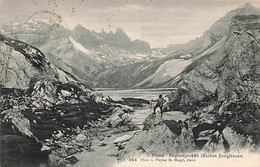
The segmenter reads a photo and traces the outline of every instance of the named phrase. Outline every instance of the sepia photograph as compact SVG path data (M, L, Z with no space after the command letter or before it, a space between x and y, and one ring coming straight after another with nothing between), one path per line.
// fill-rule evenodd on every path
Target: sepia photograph
M0 0L0 167L220 167L260 167L260 0Z

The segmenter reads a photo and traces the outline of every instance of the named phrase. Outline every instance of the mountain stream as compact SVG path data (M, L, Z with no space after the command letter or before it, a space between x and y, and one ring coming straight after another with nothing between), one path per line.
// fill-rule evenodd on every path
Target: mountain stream
M118 162L116 157L110 155L116 153L116 149L114 141L120 137L127 136L132 136L138 131L131 131L118 133L114 133L113 129L109 128L99 132L106 136L101 140L95 137L92 141L92 151L84 151L80 153L76 154L76 156L79 160L78 162L69 166L78 167L109 167L116 166ZM168 99L165 97L172 89L144 89L124 90L102 89L98 89L98 92L103 94L104 96L108 96L115 100L119 100L124 97L139 98L151 101L151 99L157 99L158 95L161 93L166 100ZM135 112L132 114L130 116L134 124L139 127L140 131L143 127L143 123L148 115L153 112L152 108L154 104L148 105L142 108L135 109ZM172 112L166 112L162 115L164 120L184 120L189 117L183 114L184 113L177 111ZM160 115L159 114L159 108L156 114Z

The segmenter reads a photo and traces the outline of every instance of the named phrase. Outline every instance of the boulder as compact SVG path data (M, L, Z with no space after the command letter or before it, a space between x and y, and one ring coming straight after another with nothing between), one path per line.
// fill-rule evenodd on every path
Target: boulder
M211 141L210 139L203 147L202 150L208 152L225 152L225 148L224 144L225 140L223 136L223 134L220 134L218 131L216 132L212 135Z
M107 155L110 156L112 156L117 157L118 155L118 148L116 147L114 147L110 149Z
M37 108L40 108L42 106L40 105L35 101L31 104L33 105Z
M152 114L148 116L145 120L143 130L147 130L151 129L155 126L163 124L163 120L162 118L157 116L158 115Z
M171 130L164 122L160 116L155 115L151 114L146 119L144 124L144 128L142 131L138 131L126 144L124 149L121 151L120 158L127 158L131 156L150 155L164 155L178 153L190 152L194 151L195 147L193 134L191 130L181 126L180 135Z
M187 116L192 116L193 114L193 113L189 111L189 112L186 113Z
M106 146L107 144L103 142L99 142L99 146Z
M208 142L204 145L203 150L209 152L217 152L215 151L227 152L231 151L232 152L239 152L240 150L253 151L257 151L259 148L259 146L256 146L252 137L253 136L245 136L241 134L240 134L230 127L227 127L223 129L222 133L221 133L218 131L217 131L213 134Z
M115 139L113 143L115 144L120 143L122 143L130 140L133 136L134 135L126 135L119 137Z
M43 145L41 149L42 152L46 152L51 153L51 148L47 146Z
M70 92L65 90L61 90L61 93L64 97L71 96L71 93Z
M202 112L212 112L215 108L216 105L213 103L207 106L202 109Z
M59 130L57 132L59 133L55 134L52 135L54 139L59 139L65 135Z
M8 109L10 110L6 110L1 113L4 117L3 121L7 123L8 122L15 126L18 130L19 131L27 136L32 137L34 137L33 133L31 131L30 125L30 121L22 114L20 109Z
M130 119L128 109L126 109L123 107L117 107L113 109L113 113L105 122L105 123L108 127L117 128L126 127L123 129L125 129L124 131L132 130L137 128L133 123L131 117Z
M83 134L78 134L75 139L77 142L83 142L88 138Z
M13 128L7 123L1 123L0 148L0 152L1 156L0 161L1 166L37 166L42 162L47 161L49 152L51 151L45 151L40 149L44 148L42 144L33 137L29 137Z
M65 158L65 159L67 163L74 164L78 161L80 160L74 155L72 155Z

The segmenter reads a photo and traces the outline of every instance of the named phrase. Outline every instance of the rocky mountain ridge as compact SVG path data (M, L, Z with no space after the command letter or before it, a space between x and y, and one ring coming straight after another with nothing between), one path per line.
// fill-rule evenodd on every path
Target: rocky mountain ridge
M149 61L157 59L164 56L159 50L152 50L147 42L136 40L132 41L122 29L118 28L114 33L112 32L107 33L103 31L99 33L94 31L89 30L80 25L76 26L73 30L69 30L58 24L53 25L44 20L36 19L32 19L22 23L10 23L2 24L3 33L8 36L15 38L35 46L41 50L47 56L54 65L65 71L75 75L83 81L90 85L96 83L96 73L101 70L105 70L106 68L132 64L138 62Z
M232 32L230 32L230 27L234 26L234 18L242 15L250 17L251 16L260 14L260 10L254 7L250 4L247 4L229 12L224 16L218 20L206 31L205 31L201 37L193 40L185 44L167 48L160 51L168 56L158 60L154 60L153 62L140 63L136 63L132 65L123 66L109 69L103 72L101 71L101 76L108 76L107 80L99 79L97 86L100 87L112 87L116 88L119 84L121 87L132 88L142 88L171 87L175 87L179 79L188 72L195 68L199 64L203 61L207 61L207 63L203 63L204 65L209 67L213 66L213 68L219 64L225 56L224 49L227 38ZM213 91L215 84L210 83L205 90ZM124 83L125 78L120 73L128 75L126 75L130 81L126 83ZM208 78L203 81L208 82ZM212 61L208 61L209 58Z
M214 52L209 56L198 59L196 63L191 65L173 82L178 89L170 95L170 104L171 108L180 110L193 116L190 123L198 127L196 130L198 143L202 144L201 148L210 151L235 151L243 149L248 149L251 151L259 151L259 123L260 119L259 114L259 104L260 96L259 81L260 77L258 72L260 68L259 53L259 49L260 45L259 40L260 15L235 15L232 19L228 34L221 47ZM206 141L204 137L200 137L207 131L208 134Z

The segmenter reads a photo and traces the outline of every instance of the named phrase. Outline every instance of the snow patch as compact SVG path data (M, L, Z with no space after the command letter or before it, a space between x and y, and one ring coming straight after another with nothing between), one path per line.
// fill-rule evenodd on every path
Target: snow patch
M75 49L88 55L91 55L93 53L87 49L83 46L77 42L71 37L69 37L69 39L72 43Z
M71 37L69 37L69 39L73 45L73 46L76 50L81 52L87 55L92 59L94 59L98 61L98 62L102 61L96 54L87 49L79 43L76 41Z
M141 82L137 85L135 86L141 85L147 82L151 81L152 84L157 83L162 83L167 81L178 75L180 73L190 64L193 62L191 60L177 59L173 59L168 61L167 61L162 64L156 71L155 73L147 78L143 81Z

